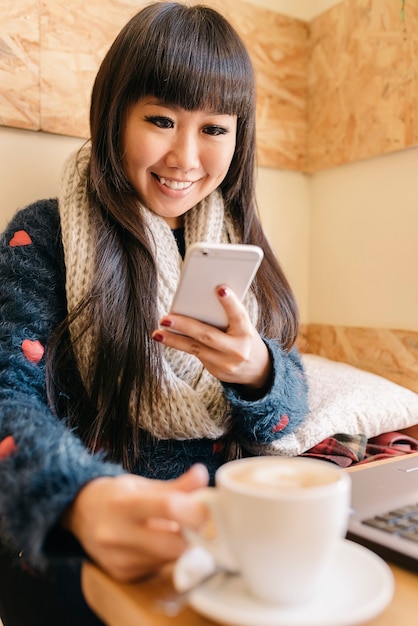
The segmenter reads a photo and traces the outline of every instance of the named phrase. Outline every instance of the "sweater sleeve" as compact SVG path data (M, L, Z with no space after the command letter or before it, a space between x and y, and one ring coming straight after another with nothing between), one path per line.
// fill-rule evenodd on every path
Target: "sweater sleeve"
M66 507L74 498L85 483L98 476L120 474L124 471L119 465L105 462L99 455L92 455L73 432L50 411L47 404L45 385L45 348L52 330L66 314L65 273L56 199L38 202L17 213L0 239L0 482L0 516L3 541L8 540L15 549L24 551L25 559L36 568L46 564L45 541Z
M244 448L250 451L254 450L262 454L262 448L294 430L303 422L309 411L308 406L308 387L302 363L298 352L296 348L287 353L282 350L277 341L271 340L264 340L270 352L273 370L271 387L263 397L252 400L245 399L237 386L224 384L225 393L231 405L233 418L233 426L235 435Z

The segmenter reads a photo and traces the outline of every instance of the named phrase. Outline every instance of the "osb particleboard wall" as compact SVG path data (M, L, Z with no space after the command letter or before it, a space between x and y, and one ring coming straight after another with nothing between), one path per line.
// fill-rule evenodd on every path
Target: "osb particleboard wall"
M0 0L0 124L67 135L88 137L88 111L91 86L99 64L120 28L139 8L148 3L135 0L33 0ZM247 44L256 70L258 93L257 122L260 165L295 170L306 170L307 104L307 62L308 28L304 22L284 17L274 12L234 0L222 0L218 6L215 0L206 3L220 9L233 23Z
M332 360L344 362L387 378L418 393L418 331L355 327L315 324L302 325L299 340L299 347L301 351L320 355Z
M405 1L405 20L401 19L402 0L343 0L308 24L238 0L208 0L228 16L246 41L257 72L259 165L268 167L311 172L409 147L418 144L418 3L414 0ZM87 114L92 81L98 66L115 35L128 18L145 3L134 0L43 0L0 0L0 124L23 128L84 137L88 135Z
M309 99L309 129L308 134L310 171L314 171L395 151L418 144L418 1L406 0L404 20L401 15L402 0L345 0L311 22L310 29Z

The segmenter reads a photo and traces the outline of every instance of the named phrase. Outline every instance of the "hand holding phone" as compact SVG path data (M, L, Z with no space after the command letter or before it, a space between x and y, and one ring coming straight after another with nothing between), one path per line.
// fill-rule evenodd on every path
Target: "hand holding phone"
M229 286L240 300L244 298L263 258L263 252L260 247L246 244L229 244L195 243L187 249L182 272L177 290L172 303L171 312L191 317L224 330L228 325L228 319L224 310L216 296L215 290L218 285L225 284Z

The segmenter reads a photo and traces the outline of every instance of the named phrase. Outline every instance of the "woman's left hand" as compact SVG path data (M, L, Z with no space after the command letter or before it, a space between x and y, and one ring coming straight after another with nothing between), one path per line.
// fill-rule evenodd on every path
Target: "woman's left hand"
M266 345L252 324L244 306L237 298L232 290L227 285L218 285L217 290L217 295L228 317L228 328L224 331L189 317L173 314L166 315L160 322L161 328L153 332L153 339L173 348L195 355L212 375L224 382L243 385L251 389L260 389L267 385L271 375L271 365L269 352Z

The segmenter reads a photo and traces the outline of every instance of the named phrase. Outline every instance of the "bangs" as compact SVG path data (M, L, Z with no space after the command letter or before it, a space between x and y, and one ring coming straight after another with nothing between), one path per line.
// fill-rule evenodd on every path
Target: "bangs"
M220 16L207 7L191 7L178 6L178 10L164 15L164 10L160 13L148 33L144 54L130 90L134 100L151 95L162 101L179 106L187 110L208 110L213 112L244 117L253 100L254 83L253 70L248 54L241 40L227 22L218 20Z

